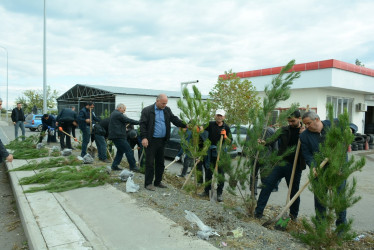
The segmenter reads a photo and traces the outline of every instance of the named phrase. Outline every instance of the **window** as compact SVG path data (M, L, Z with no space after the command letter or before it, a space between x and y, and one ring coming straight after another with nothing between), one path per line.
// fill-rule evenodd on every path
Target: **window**
M327 96L327 100L326 102L327 104L331 103L333 107L333 117L337 119L338 115L343 113L346 108L349 116L350 123L351 122L352 116L353 98L349 98L332 96ZM328 120L328 118L326 113L326 117Z

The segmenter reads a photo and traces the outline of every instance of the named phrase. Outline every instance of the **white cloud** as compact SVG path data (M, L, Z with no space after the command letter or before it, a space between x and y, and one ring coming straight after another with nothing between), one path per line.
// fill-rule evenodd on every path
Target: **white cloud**
M222 0L182 1L159 1L83 0L77 1L47 0L47 75L49 84L62 93L77 83L102 84L121 86L179 90L179 82L200 79L199 86L204 93L208 93L216 81L218 76L227 70L243 71L284 65L293 58L299 63L328 59L336 59L353 63L357 57L368 67L374 68L373 49L374 32L371 27L374 17L371 12L374 8L372 1L269 1L226 1ZM9 66L10 100L15 99L25 88L41 88L43 79L43 1L5 0L0 3L0 14L2 21L0 28L0 44L9 50ZM0 86L4 90L3 67L6 63L0 50ZM0 95L5 98L2 90Z

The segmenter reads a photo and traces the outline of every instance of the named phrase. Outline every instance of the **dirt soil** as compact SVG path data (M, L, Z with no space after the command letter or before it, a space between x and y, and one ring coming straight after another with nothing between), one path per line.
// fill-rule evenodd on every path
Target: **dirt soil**
M0 207L0 249L14 249L12 250L21 249L28 249L27 243L27 239L24 233L18 213L16 204L10 184L9 176L6 172L5 168L1 164L0 169L0 194L1 198Z
M144 189L144 174L136 174L134 178L135 183L139 184L140 188L139 192L130 194L140 204L147 207L151 207L184 228L186 237L197 237L198 227L190 223L185 217L185 209L194 213L202 220L202 222L216 230L220 236L211 236L208 241L218 248L235 249L311 249L292 236L290 232L296 230L302 230L301 223L290 222L287 227L288 231L284 232L263 227L262 224L270 218L269 215L277 215L282 207L267 206L264 213L266 215L260 220L249 217L247 217L237 197L224 192L224 202L220 203L211 202L196 195L194 193L190 194L181 190L184 179L166 173L163 182L168 185L167 189L157 188L155 192L149 191ZM359 241L351 241L345 243L342 249L374 249L374 232L365 232L365 238ZM124 192L126 191L125 182L118 182L113 185Z

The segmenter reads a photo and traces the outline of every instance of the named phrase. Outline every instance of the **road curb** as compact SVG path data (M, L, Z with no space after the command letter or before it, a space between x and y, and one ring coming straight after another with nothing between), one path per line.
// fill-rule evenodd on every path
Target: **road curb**
M16 202L18 211L22 224L24 231L28 241L28 246L30 250L48 249L46 243L38 225L35 219L28 201L24 193L22 187L18 184L19 180L14 172L8 172L9 174L11 185ZM12 169L12 163L6 162L5 166L7 170Z

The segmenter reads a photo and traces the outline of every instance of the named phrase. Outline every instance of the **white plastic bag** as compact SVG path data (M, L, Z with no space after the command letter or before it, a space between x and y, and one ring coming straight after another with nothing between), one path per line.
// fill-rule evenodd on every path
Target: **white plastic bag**
M213 231L214 230L210 227L206 225L198 218L196 214L187 210L185 210L186 215L185 218L192 223L196 223L200 230L200 231L197 232L198 237L205 240L209 239L209 236L214 235L220 236L217 232Z
M128 177L126 184L126 192L128 193L137 192L139 189L140 188L138 184L135 184L132 178L133 177Z

